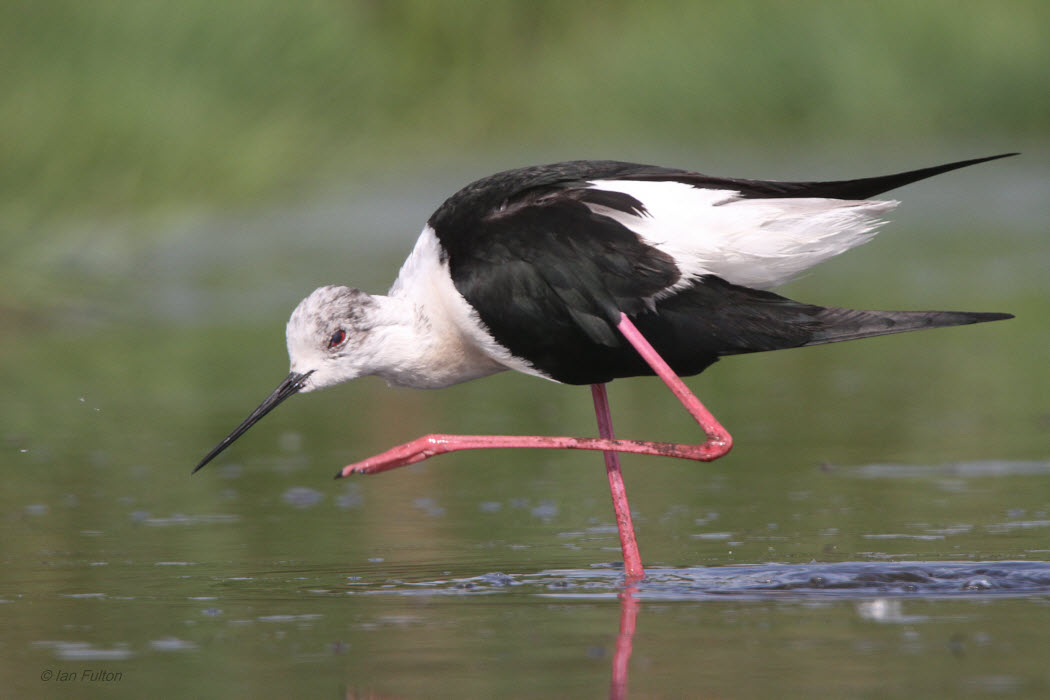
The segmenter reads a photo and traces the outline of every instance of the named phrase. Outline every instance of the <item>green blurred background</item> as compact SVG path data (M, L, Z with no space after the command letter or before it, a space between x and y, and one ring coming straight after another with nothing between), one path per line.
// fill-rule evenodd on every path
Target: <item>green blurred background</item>
M1047 558L1050 302L1050 2L246 2L9 2L0 3L0 441L5 487L0 492L1 683L39 692L37 673L69 644L127 652L128 696L211 678L204 693L272 696L358 685L413 696L525 696L604 688L618 607L547 603L539 591L441 604L345 594L488 573L582 568L620 558L599 457L535 451L461 454L374 478L332 484L337 467L425 432L594 434L588 393L509 373L437 392L394 391L371 379L290 401L192 480L190 467L286 374L283 322L301 296L334 281L383 292L432 209L461 185L498 169L571 158L616 158L753 178L838 180L1017 150L1024 155L947 175L893 193L904 201L879 239L783 289L801 301L873 308L947 308L1014 312L1016 321L726 360L690 384L737 438L732 456L710 466L624 459L646 565L695 567L773 562ZM851 603L828 605L819 619L805 606L725 601L642 609L632 683L656 698L686 687L757 696L792 696L777 674L755 675L754 630L788 670L798 697L898 684L951 698L968 688L932 622L907 639L882 626L875 656ZM970 649L966 672L1045 691L1046 605L1017 600L1010 609L958 602L951 634L969 635L973 618L995 643ZM620 435L680 441L696 431L657 381L619 380L609 390ZM698 647L725 652L718 665L698 666L689 640L715 616L714 636ZM281 634L269 632L273 615L286 615Z
M1046 52L1050 7L1044 2L624 2L247 2L9 2L0 5L0 243L3 247L1 304L19 307L41 294L38 265L99 236L115 256L171 222L206 212L311 200L318 193L389 178L388 189L423 172L430 176L482 160L500 169L542 158L597 157L667 161L671 165L755 177L847 176L870 172L869 157L900 167L926 164L911 153L958 157L1025 148L1035 141L1044 155L1050 112ZM790 167L800 153L835 154L823 167ZM440 183L447 194L462 182L450 176Z

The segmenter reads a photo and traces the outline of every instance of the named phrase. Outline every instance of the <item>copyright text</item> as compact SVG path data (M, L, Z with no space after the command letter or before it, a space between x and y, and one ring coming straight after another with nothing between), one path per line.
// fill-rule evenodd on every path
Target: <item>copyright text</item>
M40 675L40 681L47 682L70 683L74 682L93 683L104 683L121 682L123 673L104 670L92 669L68 670L43 669Z

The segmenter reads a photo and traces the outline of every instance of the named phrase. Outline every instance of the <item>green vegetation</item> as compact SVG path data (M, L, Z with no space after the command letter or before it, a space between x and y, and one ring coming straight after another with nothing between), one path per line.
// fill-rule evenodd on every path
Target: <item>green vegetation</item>
M840 140L869 151L891 141L963 139L996 134L1042 137L1050 120L1046 67L1050 6L1044 2L717 3L403 2L206 2L154 3L57 1L7 3L0 10L0 60L5 76L0 101L0 237L13 255L59 222L249 203L283 190L370 172L389 160L469 154L491 149L622 153L624 143L670 147L688 143L744 145Z

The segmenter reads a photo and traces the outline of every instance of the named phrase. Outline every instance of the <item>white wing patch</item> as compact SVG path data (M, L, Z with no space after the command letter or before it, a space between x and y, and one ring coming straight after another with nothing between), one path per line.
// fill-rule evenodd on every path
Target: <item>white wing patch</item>
M744 199L735 191L698 188L682 183L662 181L596 180L590 183L592 188L628 194L643 203L646 212L639 216L596 205L587 205L595 212L616 220L637 234L646 243L672 256L682 274L682 280L659 297L690 285L695 278L705 274L714 274L734 284L761 289L782 285L806 269L870 240L884 222L879 217L896 207L897 201L842 200L822 198L788 198Z

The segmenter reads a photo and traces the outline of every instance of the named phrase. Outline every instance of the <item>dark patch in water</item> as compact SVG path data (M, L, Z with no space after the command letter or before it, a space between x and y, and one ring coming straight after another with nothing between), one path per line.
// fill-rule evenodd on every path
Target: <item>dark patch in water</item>
M634 595L643 600L693 600L729 596L754 598L827 597L863 598L893 596L1050 595L1050 562L929 562L891 563L875 562L795 565L777 564L742 566L684 568L648 568L646 579L634 587ZM513 589L515 593L560 597L605 597L617 595L623 587L622 566L605 565L601 568L581 570L554 570L531 574L491 573L469 578L423 582L385 584L366 592L394 594L494 594Z

